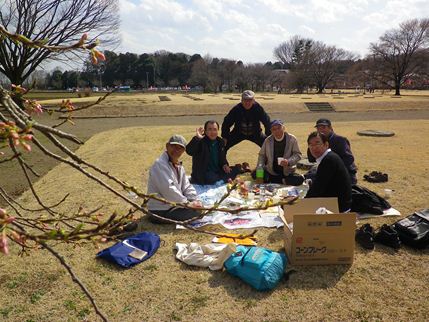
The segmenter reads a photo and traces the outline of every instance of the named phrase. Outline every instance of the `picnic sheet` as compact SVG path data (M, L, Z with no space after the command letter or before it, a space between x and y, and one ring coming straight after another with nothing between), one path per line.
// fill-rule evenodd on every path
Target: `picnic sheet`
M383 211L383 214L379 215L364 213L358 213L357 216L358 218L356 219L365 219L374 217L378 217L397 216L401 216L401 213L397 210L394 208L392 207Z
M249 228L263 227L272 228L278 228L284 225L279 215L283 213L283 209L279 206L260 211L243 211L237 214L232 214L220 211L215 211L204 217L191 223L190 225L197 228L207 225L214 225L218 224L228 229ZM199 199L201 200L204 206L209 207L221 199L227 192L226 184L220 181L212 185L194 185ZM252 202L244 199L236 193L232 193L229 197L222 202L221 206L225 206L231 209L245 205L251 206ZM306 187L302 186L295 187L293 186L285 186L275 185L277 190L277 194L286 195L296 195L303 197L306 193ZM382 215L377 215L365 213L357 213L357 220L374 217L395 216L401 216L400 212L394 208L390 208L384 211ZM183 229L183 225L177 225L176 228Z
M281 207L277 206L260 211L243 211L237 214L232 214L220 211L215 211L208 215L191 223L190 225L196 228L206 225L214 225L218 224L228 229L265 227L272 228L278 228L283 226L283 223L279 216L283 211ZM227 191L226 185L221 181L213 185L194 185L199 199L200 199L205 207L210 207L224 196ZM231 195L223 201L221 205L231 209L245 205L251 206L253 201L245 200L235 193L231 193ZM176 228L185 228L181 225L177 225Z

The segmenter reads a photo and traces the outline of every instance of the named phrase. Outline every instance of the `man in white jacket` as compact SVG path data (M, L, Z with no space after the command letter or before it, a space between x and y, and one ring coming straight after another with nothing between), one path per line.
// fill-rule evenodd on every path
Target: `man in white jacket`
M148 185L148 194L154 194L171 202L186 204L196 208L202 206L201 202L197 200L197 195L195 189L190 183L186 175L184 168L179 160L184 152L187 143L184 137L180 135L173 135L166 144L166 150L154 163L150 169ZM195 210L181 207L173 207L170 205L153 199L149 199L148 206L149 211L164 218L168 218L178 221L183 221L200 216L199 212ZM169 223L169 222L150 215L149 220L155 223Z

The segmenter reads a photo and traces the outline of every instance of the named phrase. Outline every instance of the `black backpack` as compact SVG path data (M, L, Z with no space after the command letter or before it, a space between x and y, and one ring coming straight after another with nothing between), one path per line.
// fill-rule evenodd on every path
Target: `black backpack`
M429 208L419 211L418 211L407 217L400 220L393 224L393 228L397 231L399 237L403 244L407 245L414 248L422 249L429 246Z
M383 214L384 210L391 208L391 205L383 198L374 192L364 187L356 185L352 185L352 204L351 209L353 212L374 214L379 215Z

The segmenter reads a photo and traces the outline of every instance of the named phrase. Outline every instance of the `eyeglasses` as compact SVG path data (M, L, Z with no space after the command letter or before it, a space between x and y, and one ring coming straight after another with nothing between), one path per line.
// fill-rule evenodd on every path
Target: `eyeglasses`
M323 146L323 143L322 142L318 142L320 143L308 144L308 147L311 148Z

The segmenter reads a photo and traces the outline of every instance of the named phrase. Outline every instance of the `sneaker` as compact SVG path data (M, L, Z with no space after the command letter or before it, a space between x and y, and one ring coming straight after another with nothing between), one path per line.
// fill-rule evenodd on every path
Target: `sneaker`
M386 225L388 224L384 224L375 235L374 237L374 241L395 249L399 249L401 245L401 242L398 235L397 231L392 228L393 227Z
M360 227L360 228L356 230L355 236L355 240L364 248L369 250L373 250L375 246L374 243L374 231L373 227L369 224L365 224Z

